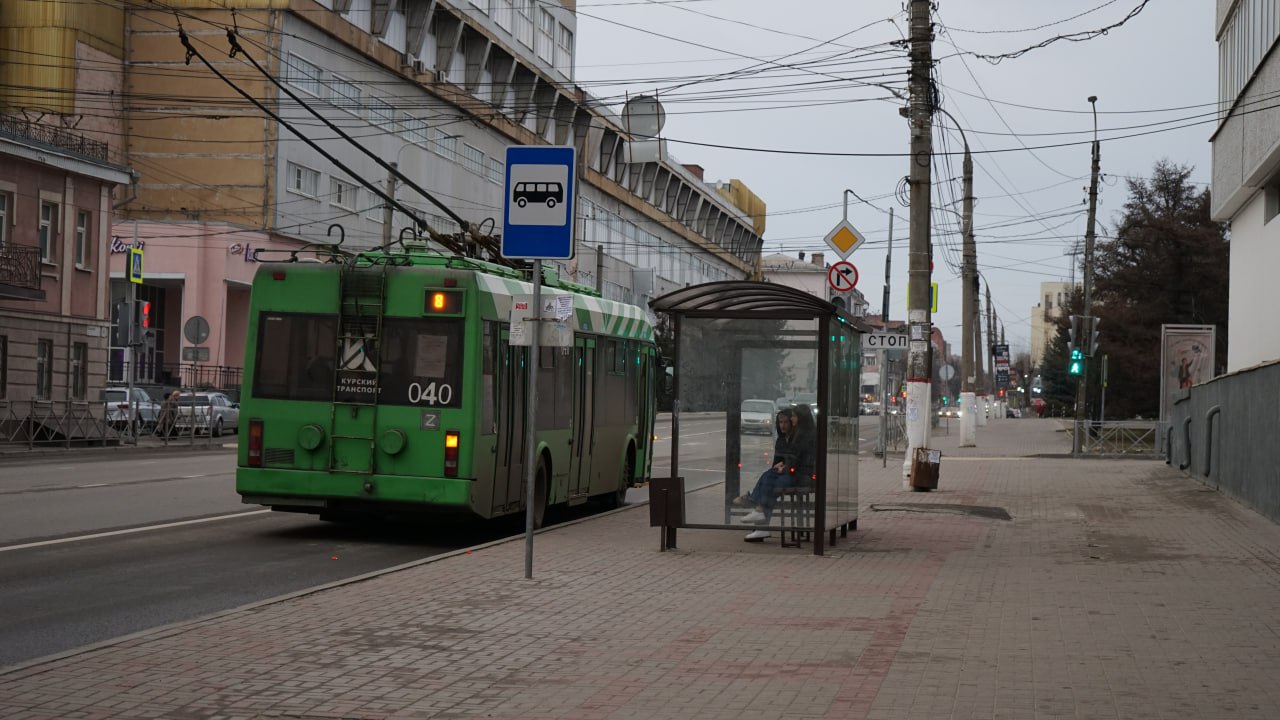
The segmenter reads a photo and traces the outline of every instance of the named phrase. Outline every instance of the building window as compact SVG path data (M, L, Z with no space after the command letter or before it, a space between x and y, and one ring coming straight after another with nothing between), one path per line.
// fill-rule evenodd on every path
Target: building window
M539 18L538 35L536 41L536 52L539 58L550 63L553 59L553 52L556 24L553 15L546 10L539 10Z
M84 343L74 343L72 349L71 365L70 369L71 379L71 400L76 401L83 401L87 399L88 369L88 345Z
M404 116L402 123L402 136L407 141L420 146L426 146L428 142L428 124L426 120L408 116Z
M1236 5L1233 15L1227 22L1218 40L1219 66L1219 87L1222 116L1232 107L1260 65L1265 55L1280 35L1280 12L1276 11L1274 0L1240 0Z
M356 185L336 178L331 178L330 204L342 208L349 210L354 210L358 201L358 189Z
M532 48L534 44L534 26L533 22L534 10L534 0L516 0L517 14L515 20L515 37L527 47Z
M484 167L485 155L481 150L468 144L463 144L462 155L462 164L468 170L478 175L484 176Z
M286 59L285 80L296 88L315 97L321 97L322 93L321 77L322 73L321 68L295 55L289 54Z
M361 99L361 91L354 83L334 75L330 83L331 97L332 104L355 115L360 115Z
M504 183L504 165L503 161L492 157L486 160L485 176L490 181L500 185Z
M387 203L383 199L372 191L369 191L368 196L369 199L365 209L364 215L366 219L379 223L383 223L383 212Z
M448 135L438 129L433 132L434 137L434 141L431 148L434 153L451 160L456 159L457 155L458 136Z
M573 31L561 24L558 29L557 44L555 55L555 68L567 78L572 78L573 64Z
M7 336L0 336L0 399L7 397L7 371L8 367L7 363L8 357L8 340Z
M8 193L0 192L0 248L5 247L9 240L12 223L13 195Z
M38 238L41 260L47 262L53 262L55 255L54 251L55 247L57 232L58 204L41 201L40 208L40 216Z
M513 13L513 0L492 0L492 16L495 22L499 27L508 32L512 31Z
M368 101L369 117L369 121L375 126L379 128L388 130L393 127L394 119L394 111L391 105L380 98L370 96Z
M316 197L318 193L320 172L291 162L287 164L287 187L289 191L310 197Z
M39 339L37 343L36 372L36 400L50 400L52 395L53 343L50 339Z
M90 226L90 213L86 211L78 211L77 218L75 240L75 263L77 267L87 268L91 257L89 250L90 246L89 230Z

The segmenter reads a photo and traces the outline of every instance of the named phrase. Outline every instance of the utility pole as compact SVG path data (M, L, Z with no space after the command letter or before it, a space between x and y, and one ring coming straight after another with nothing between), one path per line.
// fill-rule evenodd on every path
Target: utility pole
M976 263L976 244L973 231L973 166L969 147L965 138L962 179L963 196L962 200L963 228L962 303L962 354L960 412L960 447L972 447L976 445L976 397L974 391L974 343L973 322L975 317L976 285L977 280Z
M393 209L391 203L385 203L383 209L382 248L385 249L389 248L391 243L393 219ZM398 165L396 162L391 162L387 180L387 196L393 199L395 198L397 180L396 176L396 172Z
M975 338L975 365L977 378L976 389L976 425L985 428L988 418L986 407L989 400L988 388L991 380L987 371L984 359L992 338L988 329L984 329L981 290L975 282L974 334ZM988 300L988 313L989 311L989 282L986 288ZM987 339L984 344L984 332Z
M997 388L997 380L994 361L995 359L993 346L996 341L996 318L991 298L990 283L985 287L987 322L987 336L988 388L992 402L998 397Z
M910 191L909 244L909 293L906 421L908 442L903 470L904 484L908 485L913 454L916 448L927 448L930 423L932 373L929 365L931 336L931 261L930 212L932 141L932 44L933 34L930 13L930 0L910 0L910 101L907 113L910 125L910 167L908 179Z
M1100 145L1097 139L1096 96L1090 96L1088 100L1093 110L1094 124L1094 140L1091 146L1091 179L1089 193L1089 206L1085 236L1084 258L1082 271L1083 281L1083 307L1082 314L1087 318L1092 317L1092 289L1094 261L1096 205L1100 168ZM1079 455L1082 450L1082 440L1086 410L1088 379L1088 363L1086 359L1083 372L1077 377L1077 392L1075 414L1075 432L1073 432L1073 455ZM1092 323L1089 319L1082 323L1082 337L1074 338L1077 345L1088 355L1088 346L1091 341Z
M882 468L887 467L887 432L889 405L889 376L888 372L889 354L889 349L880 349L880 373L881 395L880 428L879 447L882 460ZM883 291L881 322L883 330L888 331L892 250L893 242L894 208L890 206L889 221L888 246L885 265L885 281Z

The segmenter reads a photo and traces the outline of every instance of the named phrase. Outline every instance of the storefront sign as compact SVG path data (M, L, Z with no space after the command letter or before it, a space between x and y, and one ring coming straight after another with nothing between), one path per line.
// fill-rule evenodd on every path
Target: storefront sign
M118 236L113 236L109 248L110 254L126 254L134 245L122 239ZM138 249L145 249L145 241L141 240L137 240L136 245Z
M242 245L238 243L233 243L228 249L230 254L237 255L243 255L243 262L258 262L254 256L254 251L250 243L246 243Z

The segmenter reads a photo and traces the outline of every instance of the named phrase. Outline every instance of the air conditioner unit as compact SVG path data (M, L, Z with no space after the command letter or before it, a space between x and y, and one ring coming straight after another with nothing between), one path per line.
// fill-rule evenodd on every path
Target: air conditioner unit
M448 81L447 70L437 69L435 72L435 81L438 83L443 83Z
M425 69L425 65L423 61L419 59L415 59L412 64L413 69L416 74L424 73Z

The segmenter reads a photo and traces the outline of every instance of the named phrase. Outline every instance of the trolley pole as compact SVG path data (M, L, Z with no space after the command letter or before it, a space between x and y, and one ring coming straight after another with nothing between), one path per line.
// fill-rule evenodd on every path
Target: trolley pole
M538 470L535 466L536 450L537 368L539 364L541 317L542 263L539 258L533 262L533 325L529 361L527 365L527 404L525 410L525 446L526 498L525 576L527 580L533 578L533 536L535 528L536 478Z
M910 163L909 174L910 204L909 241L909 294L906 422L908 442L903 469L904 484L909 485L912 456L915 448L928 448L932 377L930 362L931 324L931 241L930 234L933 89L930 80L933 63L930 0L910 0L910 102L908 115L910 124Z

